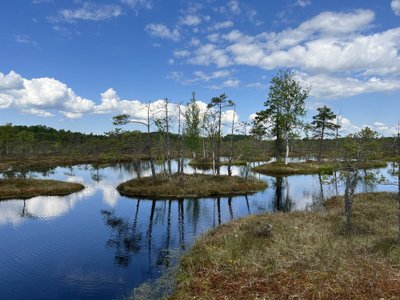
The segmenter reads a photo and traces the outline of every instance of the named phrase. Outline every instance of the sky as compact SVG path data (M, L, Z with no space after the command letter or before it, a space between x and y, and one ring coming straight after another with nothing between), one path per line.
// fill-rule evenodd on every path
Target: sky
M18 125L44 125L60 129L100 134L113 129L112 116L122 113L128 113L139 119L144 117L145 102L167 98L174 103L190 101L193 90L203 107L213 97L225 93L237 104L237 120L248 121L264 107L271 78L281 69L292 69L302 84L311 87L310 97L306 101L309 121L316 112L316 108L325 105L340 113L344 134L356 131L367 125L387 137L396 134L400 115L400 0L338 0L334 1L312 0L232 0L228 1L210 0L186 1L166 0L2 0L0 6L0 124L11 123ZM233 117L232 112L226 112L225 121Z

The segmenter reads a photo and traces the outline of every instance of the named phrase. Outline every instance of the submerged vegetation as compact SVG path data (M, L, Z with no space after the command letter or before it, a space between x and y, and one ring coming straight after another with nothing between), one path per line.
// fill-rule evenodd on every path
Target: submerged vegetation
M197 174L190 175L186 174L182 177L176 174L170 177L163 175L157 175L155 178L149 177L134 179L121 184L116 189L123 195L135 197L154 198L191 198L204 197L218 195L241 195L256 192L265 189L267 186L266 182L251 178L245 178L234 176L221 176Z
M51 180L25 179L17 178L12 178L10 179L0 179L0 199L24 198L29 198L37 196L61 195L67 195L84 189L83 185L78 183L74 183Z
M177 288L171 299L286 299L290 298L311 299L315 298L334 299L397 298L400 287L400 249L396 243L398 218L397 195L388 193L356 194L353 204L353 226L351 232L346 232L343 220L343 198L333 198L328 203L326 211L318 212L300 212L268 214L247 217L214 229L199 239L189 253L183 257L177 279Z

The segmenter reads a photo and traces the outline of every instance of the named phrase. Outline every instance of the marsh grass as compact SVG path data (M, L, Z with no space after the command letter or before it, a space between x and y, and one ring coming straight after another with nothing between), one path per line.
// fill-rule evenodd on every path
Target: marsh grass
M70 194L84 189L83 185L78 183L74 183L51 180L26 179L16 178L12 178L10 179L0 179L0 199L27 198L38 196L61 195L59 196Z
M213 165L213 163L211 159L206 159L199 158L195 159L192 159L189 163L189 165L194 167L211 168ZM243 160L232 160L231 165L234 166L243 166L247 165L247 162ZM229 165L229 161L222 161L216 166L225 166Z
M270 175L290 175L313 174L330 174L339 169L340 165L336 164L333 162L328 162L306 161L307 162L293 163L288 163L286 166L284 163L276 162L261 165L253 168L252 171L263 174ZM388 163L381 161L372 161L370 162L362 162L357 165L358 168L363 169L377 168L386 167Z
M197 240L193 248L182 258L177 278L177 289L171 299L367 299L398 299L400 288L400 246L396 244L398 203L395 195L386 193L356 195L354 200L353 215L354 230L349 233L344 231L343 208L343 198L334 198L328 202L326 212L302 212L267 214L247 217L218 227ZM267 228L271 228L268 233L262 234Z
M170 177L160 174L156 178L146 177L139 179L133 179L119 185L116 189L123 195L135 197L156 198L194 198L212 196L227 196L240 195L252 193L265 189L267 186L266 182L251 178L246 178L235 176L223 176L196 174L184 174L181 182L179 175L174 175Z

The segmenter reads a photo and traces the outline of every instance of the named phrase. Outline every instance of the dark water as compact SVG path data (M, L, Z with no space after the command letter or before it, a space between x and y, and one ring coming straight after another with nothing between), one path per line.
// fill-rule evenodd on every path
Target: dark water
M158 277L162 269L172 263L167 254L169 249L186 251L200 234L220 224L242 216L277 210L285 211L311 209L319 206L322 199L341 192L343 187L324 183L325 179L317 175L295 176L277 178L255 175L269 183L269 189L252 195L231 198L225 197L215 198L155 201L142 199L132 199L120 196L115 188L119 183L136 176L139 170L143 176L150 174L148 163L143 162L141 166L130 164L123 164L102 168L85 165L40 172L28 172L27 176L44 177L83 183L86 188L81 192L63 197L37 197L27 200L0 201L0 299L113 299L129 295L134 288L147 281ZM361 183L357 191L395 191L396 186L384 185L371 186ZM234 167L234 175L246 176L250 172L244 167ZM379 169L380 173L390 178L386 169ZM193 172L192 168L186 166L186 172ZM225 167L221 173L227 173Z

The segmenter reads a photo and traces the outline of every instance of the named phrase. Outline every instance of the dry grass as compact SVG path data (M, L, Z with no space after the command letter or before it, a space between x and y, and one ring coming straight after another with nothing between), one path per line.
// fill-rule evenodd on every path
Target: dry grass
M190 166L197 167L201 167L206 168L204 167L210 168L214 165L213 164L212 160L208 159L196 158L198 159L192 159L189 163ZM242 160L232 160L231 165L234 166L240 166L245 165L248 163L246 161ZM224 166L229 165L229 162L227 161L222 161L218 164L221 166Z
M22 179L16 178L12 179L0 179L0 199L25 198L29 198L37 196L60 195L65 195L82 190L85 187L81 184L77 183L64 182L52 180L23 179Z
M251 169L256 172L268 175L279 175L312 174L328 174L333 172L341 167L331 162L326 162L306 161L308 162L294 163L289 163L286 165L282 163L275 162L261 165ZM358 168L363 169L378 168L387 166L387 162L377 161L372 161L370 162L364 162L357 165Z
M398 203L395 195L386 193L356 195L354 202L354 231L350 234L344 234L343 223L342 199L332 199L326 212L304 212L269 214L248 217L219 227L200 238L191 250L182 260L177 279L177 289L171 299L381 299L400 299L400 246L396 244Z
M134 197L157 198L192 198L212 196L216 195L221 196L238 195L252 193L267 188L266 182L250 178L246 179L241 177L233 176L219 176L199 174L190 175L184 174L182 183L178 175L174 175L170 178L158 174L156 178L148 177L138 179L134 179L121 184L116 188L121 194Z
M335 169L334 163L319 162L307 161L308 162L294 163L289 163L286 165L282 163L275 162L261 165L254 168L252 170L259 173L270 175L278 175L285 174L286 175L303 174L328 173L332 173Z

